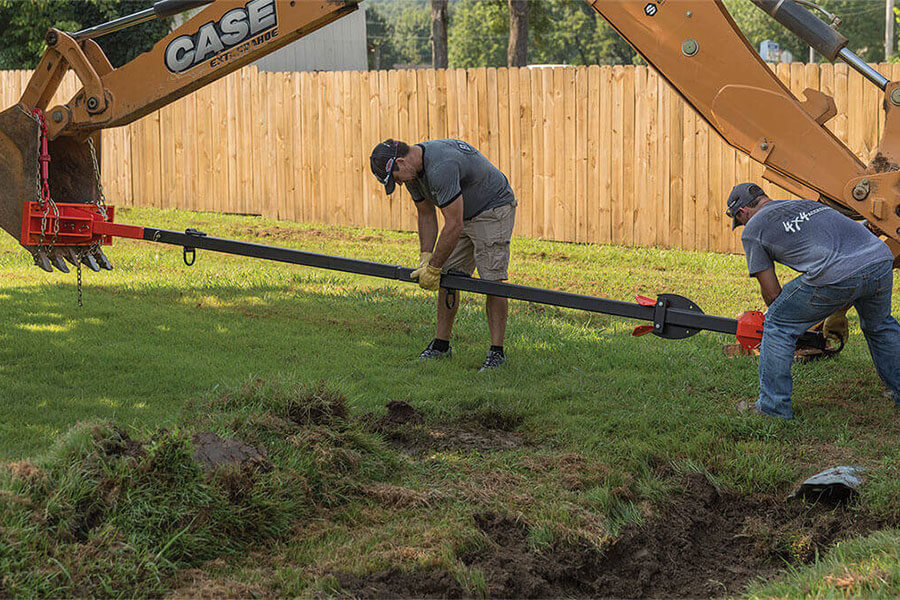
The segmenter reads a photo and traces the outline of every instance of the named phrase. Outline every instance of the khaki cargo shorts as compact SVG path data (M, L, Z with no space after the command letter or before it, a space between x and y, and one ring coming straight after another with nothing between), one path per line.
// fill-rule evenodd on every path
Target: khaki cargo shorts
M484 211L471 219L464 222L459 241L444 266L444 272L451 270L461 271L471 276L476 268L480 278L492 281L500 281L508 279L508 268L510 257L510 241L515 220L516 202Z

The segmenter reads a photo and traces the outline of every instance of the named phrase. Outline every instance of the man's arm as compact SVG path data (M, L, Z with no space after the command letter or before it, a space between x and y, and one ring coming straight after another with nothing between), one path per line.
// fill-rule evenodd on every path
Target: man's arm
M778 280L774 267L758 272L753 275L758 279L760 286L762 297L769 307L780 294L782 289Z
M441 268L449 257L456 246L463 227L463 213L464 203L461 195L447 205L441 208L444 219L444 224L435 248L430 263L433 267Z
M418 223L418 230L420 242L420 252L425 252L430 253L434 251L438 230L438 225L435 207L428 201L423 200L414 203L417 209Z

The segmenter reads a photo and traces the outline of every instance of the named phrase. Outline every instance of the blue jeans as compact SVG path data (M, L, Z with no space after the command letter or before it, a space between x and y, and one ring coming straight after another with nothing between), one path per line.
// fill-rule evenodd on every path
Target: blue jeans
M804 283L798 278L787 283L767 311L760 353L759 370L760 396L755 406L769 416L791 419L793 415L791 404L792 385L791 370L797 340L806 330L835 312L851 304L856 308L869 350L879 376L892 392L895 403L900 404L900 325L891 314L891 300L893 281L892 263L888 261L870 265L852 276L834 285L816 287Z

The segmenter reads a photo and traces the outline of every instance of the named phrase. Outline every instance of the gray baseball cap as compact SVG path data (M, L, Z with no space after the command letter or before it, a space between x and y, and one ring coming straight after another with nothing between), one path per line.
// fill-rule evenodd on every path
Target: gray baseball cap
M733 188L728 197L726 215L733 219L733 230L743 224L738 221L737 216L739 209L748 205L756 198L766 194L759 185L750 182L746 182L737 185Z

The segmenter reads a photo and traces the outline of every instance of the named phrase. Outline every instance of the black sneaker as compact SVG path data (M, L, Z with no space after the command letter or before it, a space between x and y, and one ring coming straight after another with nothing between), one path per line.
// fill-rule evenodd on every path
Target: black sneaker
M505 361L505 354L493 350L489 350L485 360L480 370L481 372L501 366Z
M449 358L452 358L452 347L448 346L447 350L443 351L438 350L433 347L433 342L419 355L418 360L425 360Z

